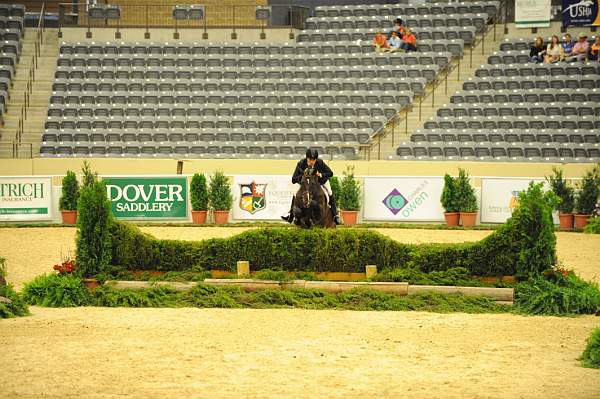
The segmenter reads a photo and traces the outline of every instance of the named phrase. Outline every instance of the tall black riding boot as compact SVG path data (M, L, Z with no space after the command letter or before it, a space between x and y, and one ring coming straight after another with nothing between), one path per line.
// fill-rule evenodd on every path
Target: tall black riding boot
M293 197L290 210L288 215L286 216L281 216L281 219L289 223L292 223L294 219L293 209L294 199Z
M335 223L339 225L340 224L340 220L338 215L337 213L337 209L335 197L332 195L331 197L330 195L329 205L330 205L333 216L333 219Z

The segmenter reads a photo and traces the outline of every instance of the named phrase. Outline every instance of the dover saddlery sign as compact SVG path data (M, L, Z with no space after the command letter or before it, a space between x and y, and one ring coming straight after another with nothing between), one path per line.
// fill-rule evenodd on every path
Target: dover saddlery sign
M441 194L444 182L442 177L364 177L364 204L363 208L365 220L400 221L444 221L444 216L440 201Z
M187 218L188 193L186 177L178 176L174 177L104 177L103 179L106 183L107 195L112 204L113 215L118 218L159 219Z
M50 177L0 177L0 220L5 221L28 221L47 220L52 218L52 183Z

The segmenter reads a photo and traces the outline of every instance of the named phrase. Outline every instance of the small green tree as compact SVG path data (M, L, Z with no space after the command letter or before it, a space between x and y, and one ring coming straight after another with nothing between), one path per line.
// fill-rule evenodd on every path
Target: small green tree
M216 171L211 178L209 186L208 196L210 208L213 210L222 211L231 209L233 202L233 198L229 181L222 171Z
M340 196L341 187L340 184L339 180L337 176L334 176L329 179L333 197L337 200Z
M596 175L595 170L589 170L584 176L579 185L580 190L576 197L576 209L579 214L592 214L595 208L600 192L600 177Z
M82 170L82 186L85 187L91 186L97 179L98 177L97 172L94 172L91 168L91 166L88 161L84 161L83 163Z
M79 186L76 175L73 171L67 171L66 175L62 181L62 194L59 203L60 210L69 211L77 210L77 204L80 193Z
M461 212L477 212L478 208L477 201L474 189L470 182L469 176L464 169L459 169L459 175L456 182L458 209Z
M339 203L340 209L348 211L358 211L360 208L360 184L354 176L354 166L347 166L346 170L343 172L344 177L341 182L339 197Z
M205 178L204 174L199 174L197 173L193 175L191 182L190 189L192 210L197 211L206 211L208 208L208 198L206 178Z
M110 265L112 258L112 248L111 235L110 231L112 222L111 203L107 196L106 186L103 181L98 181L93 173L93 178L89 180L82 190L79 200L78 206L77 235L76 240L77 264L83 276L88 277L92 276L104 271Z
M442 206L447 213L459 212L459 202L457 188L457 179L454 178L447 174L445 174L444 179L444 187L440 198Z
M555 209L561 213L566 214L573 212L574 204L574 189L568 185L566 180L563 177L563 172L560 168L553 167L553 176L546 176L546 180L549 184L553 192L559 199Z

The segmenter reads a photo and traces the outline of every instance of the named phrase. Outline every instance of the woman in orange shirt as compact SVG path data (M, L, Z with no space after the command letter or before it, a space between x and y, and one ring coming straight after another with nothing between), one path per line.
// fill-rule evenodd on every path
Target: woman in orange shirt
M406 28L406 33L402 39L403 43L400 45L400 49L401 48L408 52L409 51L417 51L416 42L416 38L411 29L410 28Z
M386 51L389 47L387 39L387 38L382 31L378 32L373 41L373 43L375 47L377 52Z
M590 60L600 60L599 54L600 50L600 36L596 36L594 44L591 46L590 55Z

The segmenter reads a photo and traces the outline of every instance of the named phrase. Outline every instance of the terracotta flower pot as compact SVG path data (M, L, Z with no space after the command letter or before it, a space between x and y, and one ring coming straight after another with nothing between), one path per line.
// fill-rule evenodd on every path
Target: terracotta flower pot
M83 282L86 287L91 290L95 290L100 285L97 279L87 278L82 280L84 281Z
M347 211L344 210L340 211L342 218L343 224L346 225L354 225L357 223L358 215L358 211Z
M206 210L202 211L197 211L191 210L192 216L192 222L196 224L204 224L206 221L207 216L207 212Z
M475 225L476 223L477 212L460 212L460 217L462 226L466 227L470 227Z
M76 224L77 218L77 210L61 210L62 220L63 224Z
M567 229L572 229L573 227L574 219L574 215L571 213L559 213L559 216L560 228Z
M214 212L213 210L214 222L216 224L225 224L228 222L229 212L228 210L224 211L219 211L215 210Z
M448 213L444 213L444 215L446 222L448 226L457 226L459 225L460 213L458 212L446 212Z
M591 216L592 215L586 214L575 214L574 217L575 223L575 228L579 229L583 229L588 223Z

